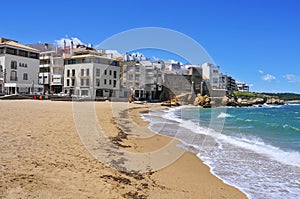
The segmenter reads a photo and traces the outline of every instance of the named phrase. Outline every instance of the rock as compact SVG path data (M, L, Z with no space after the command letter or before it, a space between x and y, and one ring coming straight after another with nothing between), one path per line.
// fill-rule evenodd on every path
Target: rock
M199 94L198 93L194 101L194 105L196 106L200 106L205 107L203 106L209 107L211 102L211 101L208 95L202 96Z
M284 101L279 99L271 98L270 98L265 102L268 104L283 105L284 105Z

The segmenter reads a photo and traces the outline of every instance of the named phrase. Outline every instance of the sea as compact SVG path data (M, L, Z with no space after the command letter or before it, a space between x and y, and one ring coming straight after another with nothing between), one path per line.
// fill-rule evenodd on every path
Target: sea
M300 198L300 103L294 102L290 102L283 105L264 105L255 107L233 108L226 107L210 108L206 109L192 106L184 106L167 110L154 111L143 115L144 119L150 122L150 129L158 134L169 136L179 140L181 144L177 145L196 154L205 164L209 166L212 173L226 183L236 187L246 194L250 198L256 199L263 198Z

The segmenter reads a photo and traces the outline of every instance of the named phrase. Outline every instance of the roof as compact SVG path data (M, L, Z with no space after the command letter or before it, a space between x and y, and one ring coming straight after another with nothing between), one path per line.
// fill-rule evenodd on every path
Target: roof
M39 52L40 51L34 48L29 47L21 44L14 41L6 41L1 43L0 44L1 45L6 45L19 48L26 50L35 52Z

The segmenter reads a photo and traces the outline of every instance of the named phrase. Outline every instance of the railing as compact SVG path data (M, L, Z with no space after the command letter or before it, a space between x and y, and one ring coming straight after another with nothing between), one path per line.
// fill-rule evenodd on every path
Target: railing
M45 68L50 67L50 64L40 64L39 67L41 68Z
M46 59L50 59L50 56L40 56L39 59L42 60Z

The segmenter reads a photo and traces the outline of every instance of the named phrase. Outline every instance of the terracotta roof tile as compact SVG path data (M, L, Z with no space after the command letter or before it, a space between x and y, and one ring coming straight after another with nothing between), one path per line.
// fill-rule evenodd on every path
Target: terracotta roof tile
M30 51L39 52L39 50L23 45L13 41L6 41L2 43L0 43L0 45L8 45L10 46L19 48Z

